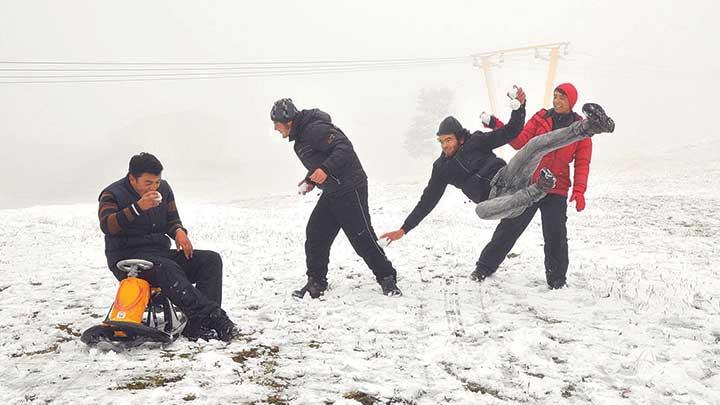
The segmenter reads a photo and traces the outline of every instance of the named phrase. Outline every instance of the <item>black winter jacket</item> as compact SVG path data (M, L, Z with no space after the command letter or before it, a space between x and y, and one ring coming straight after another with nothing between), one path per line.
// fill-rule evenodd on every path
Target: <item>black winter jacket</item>
M330 115L318 109L301 110L295 117L288 140L294 143L294 149L301 162L308 171L307 178L318 168L322 168L328 176L327 180L321 185L317 185L326 194L340 194L351 190L367 182L367 176L353 147L352 143L341 130L332 124Z
M486 200L491 189L490 182L499 169L506 165L505 161L494 154L494 149L506 144L517 136L523 128L525 117L525 110L524 106L512 112L510 121L504 127L485 133L478 131L467 136L463 144L453 157L447 158L443 154L434 162L431 177L419 201L402 226L403 230L407 233L418 225L434 208L440 200L449 184L461 189L464 194L475 203Z

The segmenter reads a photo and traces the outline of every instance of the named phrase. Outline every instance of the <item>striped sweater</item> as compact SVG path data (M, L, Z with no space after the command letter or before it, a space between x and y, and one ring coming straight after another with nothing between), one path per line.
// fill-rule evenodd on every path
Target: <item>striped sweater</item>
M137 204L141 196L133 189L127 177L111 184L102 191L99 197L98 217L101 230L105 235L106 252L122 252L130 250L161 249L166 249L170 247L170 241L168 237L173 238L178 229L184 229L176 206L173 191L167 182L162 180L158 191L162 196L162 203L157 207L143 211Z

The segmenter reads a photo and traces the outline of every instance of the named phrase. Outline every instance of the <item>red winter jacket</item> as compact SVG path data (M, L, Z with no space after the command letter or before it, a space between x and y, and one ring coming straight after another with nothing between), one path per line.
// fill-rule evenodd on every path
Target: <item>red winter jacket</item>
M571 182L569 177L570 173L569 165L574 159L574 190L582 193L586 191L592 152L592 143L591 138L586 138L545 155L533 176L533 183L537 181L540 170L544 167L550 169L557 179L556 187L548 192L559 195L567 197ZM509 143L516 150L522 148L530 139L552 131L552 118L545 109L541 109L526 123L523 129L517 137ZM504 125L498 119L491 120L490 127L500 127ZM582 119L577 115L577 120Z

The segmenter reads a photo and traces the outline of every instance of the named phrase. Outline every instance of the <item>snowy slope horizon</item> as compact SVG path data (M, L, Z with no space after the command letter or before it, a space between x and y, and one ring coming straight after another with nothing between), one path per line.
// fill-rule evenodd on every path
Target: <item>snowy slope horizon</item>
M594 146L591 168L590 189L596 182L603 183L602 173L629 172L653 175L668 168L679 169L689 174L694 170L716 172L720 161L720 140L713 138L675 144L651 144L639 149L621 148L609 153L607 143L622 145L627 134L620 131L607 139L603 137ZM170 181L176 194L183 200L199 203L225 203L235 201L293 194L298 178L304 175L304 169L299 166L293 171L273 176L271 181L249 185L247 181L246 170L251 170L253 166L245 164L240 176L226 167L218 166L215 176L195 177L192 172L171 167L165 170L164 177ZM384 185L427 182L433 157L426 157L420 160L402 156L396 163L397 171L383 167L365 164L371 183ZM48 201L39 202L29 195L13 202L5 201L6 209L50 205L69 205L95 201L99 192L105 184L79 184L78 179L73 179L74 186L85 191L55 197L51 195L43 197ZM507 160L514 152L506 146L497 153ZM123 176L125 166L118 168L117 175L108 179L107 184ZM279 159L293 160L292 150L287 150L288 155L275 157Z

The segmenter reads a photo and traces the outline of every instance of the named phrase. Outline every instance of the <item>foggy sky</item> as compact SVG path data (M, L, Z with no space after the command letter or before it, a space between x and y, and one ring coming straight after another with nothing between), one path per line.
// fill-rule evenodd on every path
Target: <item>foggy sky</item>
M655 151L704 142L717 149L711 124L714 99L719 89L720 58L715 43L720 31L713 19L720 9L714 1L691 2L479 1L360 1L186 2L172 1L74 2L0 0L0 61L209 62L342 60L460 56L477 52L563 41L572 42L568 53L559 63L556 83L572 81L581 93L576 112L584 101L599 101L617 121L616 133L595 143L593 166L609 166L621 161L653 166ZM95 202L101 188L126 174L129 157L143 150L156 154L166 167L163 176L171 182L177 195L208 202L257 196L266 193L292 193L305 172L288 143L273 131L268 112L274 99L292 97L300 109L318 107L328 112L351 139L372 182L428 177L432 158L420 160L410 158L401 146L422 88L449 88L456 94L452 112L469 130L479 129L478 113L489 108L482 72L469 63L430 68L301 76L155 82L40 84L0 84L0 208L53 204ZM515 82L528 92L528 119L541 105L548 63L529 56L508 61L492 71L498 95ZM500 117L507 119L509 112L501 103ZM434 133L421 133L417 139L433 139Z

